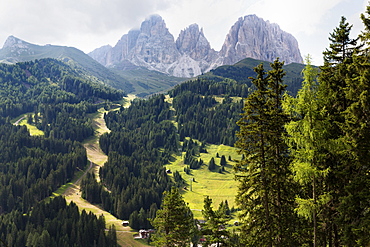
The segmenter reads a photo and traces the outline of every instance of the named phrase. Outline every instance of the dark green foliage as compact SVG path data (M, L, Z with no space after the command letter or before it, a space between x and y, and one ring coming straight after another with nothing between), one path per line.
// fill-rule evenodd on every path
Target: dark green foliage
M155 227L156 231L153 236L155 246L178 246L182 247L189 246L193 232L194 232L195 225L192 212L183 199L178 189L172 188L169 192L165 192L161 206L161 208L157 211L155 219L150 223Z
M104 209L111 212L119 218L123 219L127 219L131 218L136 219L140 216L140 211L144 210L145 214L149 214L150 208L154 203L159 208L162 198L163 192L171 187L172 183L167 174L163 165L169 162L171 153L179 151L179 143L177 135L177 130L170 120L172 114L169 104L165 102L163 95L159 95L146 100L135 100L128 109L123 108L119 111L111 112L105 115L105 118L108 128L112 130L109 134L102 135L100 139L100 145L103 151L108 154L108 161L100 171L100 176L102 183L97 185L91 182L91 186L102 192L100 194L100 199L89 198L95 200L99 203L101 202ZM150 226L146 218L141 217L139 222L130 222L134 228L140 225ZM110 193L103 193L102 185L109 189ZM87 195L89 191L84 191Z
M98 204L102 204L109 208L111 207L111 199L109 195L109 193L102 185L98 183L93 173L87 173L86 177L81 181L81 185L82 197L83 198L92 203Z
M177 86L172 90L170 92L170 96L174 97L181 94L186 91L189 91L198 94L208 96L221 95L230 96L247 97L248 91L249 86L242 81L225 79L221 81L219 80L215 80L204 78L199 78L195 80L188 81Z
M236 177L239 182L237 200L242 212L240 216L243 221L242 229L243 233L241 236L245 246L298 246L298 240L292 235L297 229L297 218L293 212L295 192L290 173L287 147L283 140L284 126L288 120L281 107L282 95L285 87L282 83L284 72L278 59L270 65L272 69L267 73L264 69L263 64L258 65L255 69L257 76L251 80L257 89L246 98L243 115L238 122L240 129L236 145L245 156L235 167Z
M174 97L173 102L173 106L176 110L180 140L184 140L186 136L204 142L218 144L232 145L235 141L235 131L238 129L235 123L239 117L243 104L242 100L235 102L229 97L224 98L221 104L217 103L213 96L204 96L198 93L201 89L196 87L198 84L190 81L182 84L169 93ZM177 88L185 87L188 83L191 90L187 91L180 90Z
M97 107L96 103L101 100L116 100L122 97L122 92L82 79L76 71L59 61L51 59L44 59L30 62L20 63L13 65L0 64L0 192L1 238L5 238L9 246L84 246L92 246L100 241L106 245L115 246L109 242L104 233L104 226L94 238L87 235L93 232L90 228L92 221L81 221L78 226L81 233L75 230L70 237L65 231L51 231L50 229L57 226L56 221L64 225L64 229L72 229L72 225L60 218L56 219L49 219L44 204L38 205L42 200L50 196L52 192L72 179L76 171L85 169L87 162L85 147L74 140L82 140L94 133L90 121L85 115L96 111ZM14 126L9 123L9 119L27 112L34 112L34 117L28 113L27 121L45 131L45 136L30 136L26 127ZM62 206L60 215L65 213L66 209ZM31 223L27 224L28 216ZM85 241L81 237L90 239ZM82 217L88 214L83 213Z
M199 146L197 142L195 140L195 142L191 139L185 139L181 150L186 152L184 158L184 164L188 164L190 169L198 169L204 164L202 159L198 159L193 157L195 156L199 156L201 152L206 152L205 148L204 147L204 143L203 143Z
M220 161L220 166L224 167L225 165L226 167L227 163L226 159L224 155L222 155Z
M97 218L93 213L88 213L84 210L80 214L77 206L72 201L68 206L64 198L60 197L56 197L48 202L42 202L36 205L31 212L27 214L23 214L16 210L9 214L4 215L0 215L0 238L4 240L8 246L17 247L31 246L44 247L64 247L69 246L73 247L82 246L90 247L104 242L104 246L117 246L116 232L114 228L110 228L108 232L105 232L106 228L105 222L103 217Z
M150 211L146 210L145 211L142 207L139 211L135 211L129 216L130 227L134 229L148 229L152 228L152 226L150 222L149 223L148 218L154 218L157 210L157 204L153 204L154 206L155 207L151 207Z
M84 169L87 159L85 150L80 144L69 141L47 138L30 136L26 128L3 123L0 127L0 157L2 157L0 164L0 214L14 210L18 210L22 212L26 212L39 201L50 195L52 191L56 190L60 186L71 180L74 174L77 169Z
M19 63L14 65L0 64L0 116L5 117L7 116L14 117L26 112L32 112L35 108L42 104L56 104L64 102L71 103L77 103L84 100L91 102L95 102L101 99L117 100L124 96L122 92L103 86L103 85L87 81L79 77L76 72L66 65L59 61L51 59L43 59L30 62Z
M330 129L326 132L327 136L326 141L332 144L327 148L325 155L327 159L325 165L329 172L324 181L325 185L324 192L330 194L330 201L327 209L320 219L324 222L323 235L318 235L318 244L332 243L345 246L365 246L369 244L369 232L365 226L369 221L369 214L366 213L370 206L368 192L370 182L368 176L364 174L363 169L368 166L368 126L367 106L370 102L368 98L369 90L368 59L366 51L368 44L364 43L357 45L358 39L350 39L350 33L352 26L346 22L346 18L342 17L338 27L330 35L330 48L324 52L324 65L320 67L319 79L322 92L325 96L322 108L326 111L326 120L331 122ZM366 36L367 31L361 35Z
M208 167L208 168L210 171L214 171L216 168L216 164L214 158L212 157L209 162Z
M230 214L227 204L223 202L220 205L218 210L213 210L212 203L212 199L207 196L204 199L204 207L202 213L205 223L201 225L202 227L201 232L206 240L204 244L206 246L210 246L211 244L215 244L218 246L228 245L228 241L229 233L226 229L226 225L229 218L228 214Z
M269 63L265 61L262 61L250 58L246 58L233 65L229 65L221 66L199 77L200 79L207 78L210 80L221 81L227 79L231 79L236 81L240 84L248 85L249 88L252 85L250 77L255 76L254 68L262 63L266 70L270 70L271 68ZM305 65L296 63L291 63L283 66L284 71L286 71L286 75L284 80L287 85L287 91L291 93L292 95L296 95L296 92L300 89L302 80L301 72ZM238 92L242 94L246 98L248 90L244 91L244 88Z
M184 180L181 175L178 171L175 171L173 175L175 183L176 183L177 187L181 188L183 186L185 181Z
M82 141L88 137L93 135L94 131L92 127L90 119L87 116L88 113L92 113L97 110L97 106L84 101L77 104L62 103L55 105L41 105L39 109L41 117L37 125L40 129L44 131L45 136L53 138L65 139L69 139L73 141Z

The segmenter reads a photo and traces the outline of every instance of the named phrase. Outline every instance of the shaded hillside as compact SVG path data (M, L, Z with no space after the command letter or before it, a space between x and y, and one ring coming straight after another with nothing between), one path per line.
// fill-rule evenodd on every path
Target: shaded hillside
M251 82L249 77L255 77L255 73L253 69L255 67L262 62L266 71L271 69L269 62L254 59L250 58L246 58L233 65L226 65L218 67L203 75L199 76L201 78L208 78L214 80L219 81L223 80L227 78L232 79L241 83L245 83L249 86L251 86ZM287 91L290 91L294 96L301 87L302 77L302 71L305 65L296 63L291 63L283 66L284 71L286 72L286 76L284 78L284 83L287 84Z
M139 97L143 97L154 94L158 93L162 93L168 91L169 89L182 82L185 81L185 78L176 77L172 76L156 71L147 69L143 67L139 67L132 64L129 67L128 62L124 63L125 69L118 67L111 68L112 71L131 83L134 90L131 93L135 94Z

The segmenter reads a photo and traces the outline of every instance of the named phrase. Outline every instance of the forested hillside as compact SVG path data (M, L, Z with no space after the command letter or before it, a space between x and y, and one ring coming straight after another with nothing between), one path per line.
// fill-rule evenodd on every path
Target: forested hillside
M250 77L254 77L255 73L254 68L258 65L262 63L267 71L271 69L269 62L254 59L250 58L246 58L233 65L224 65L210 71L210 72L200 76L202 78L209 78L215 80L223 80L227 78L235 80L241 83L241 82L245 83L249 86L252 85ZM286 74L284 77L284 82L287 86L286 90L292 94L295 95L300 88L301 88L302 76L301 72L304 67L304 64L294 63L282 66Z
M47 224L40 221L38 225L32 219L39 202L48 197L60 186L70 181L73 177L76 171L84 169L87 163L86 151L82 145L78 142L94 133L86 115L97 110L97 103L121 99L123 92L84 80L71 68L59 61L51 59L39 60L11 65L0 64L0 154L1 158L0 163L0 213L1 217L0 238L5 241L11 246L25 246L27 241L47 233L42 230L46 230L50 233ZM31 136L26 127L11 124L10 119L28 112L27 121L45 132L45 136ZM46 236L47 242L41 244L38 240L33 240L28 246L53 246L48 244L53 239L61 243L54 246L63 246L64 241L71 242L70 236L65 231L66 236L59 236L64 239L57 240L57 236ZM100 235L92 236L83 236L88 233L82 230L80 234L74 238L88 238L97 243ZM65 203L55 203L53 211L64 211ZM39 214L46 216L49 204L45 204L39 208ZM78 210L73 219L79 221ZM16 225L2 223L14 221ZM59 215L59 220L68 216ZM100 236L105 242L106 236ZM49 216L57 217L56 213ZM37 232L31 229L37 227ZM115 246L114 240L110 246ZM20 239L14 238L19 234ZM30 226L25 230L26 224ZM76 246L80 246L76 241Z
M244 83L239 83L233 80L217 81L205 79L196 79L184 83L177 86L166 95L160 94L146 100L140 99L134 100L129 108L122 108L118 111L112 111L105 116L106 123L111 132L101 136L100 141L101 148L108 156L108 161L100 171L101 184L99 184L91 177L84 180L82 184L83 195L88 200L94 203L101 203L106 210L112 212L121 219L130 219L131 226L136 229L151 227L147 218L153 218L161 203L163 193L176 184L183 184L178 181L172 181L166 172L164 165L170 162L173 154L177 154L183 150L188 151L190 156L205 149L190 144L185 138L190 137L206 143L233 145L235 141L236 122L243 107L242 96L248 95L248 86ZM198 169L201 164L191 166L192 169Z

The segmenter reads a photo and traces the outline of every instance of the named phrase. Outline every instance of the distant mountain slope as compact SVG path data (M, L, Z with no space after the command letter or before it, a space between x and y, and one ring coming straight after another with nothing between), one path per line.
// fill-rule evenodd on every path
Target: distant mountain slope
M62 46L49 45L41 46L29 43L10 35L6 41L2 49L0 49L0 62L13 64L18 62L22 62L45 58L53 58L61 60L83 73L89 79L98 81L129 93L134 91L132 84L123 78L117 75L94 60L83 52L75 48Z
M269 62L254 59L250 58L246 58L233 65L224 65L212 70L198 77L202 78L206 78L213 79L217 81L223 80L227 78L235 80L239 82L245 82L249 86L251 85L249 77L256 77L256 74L253 69L262 62L266 71L271 69ZM301 87L302 77L302 71L305 65L297 63L292 63L282 66L287 75L283 78L286 85L287 83L287 90L295 95Z
M169 90L175 85L185 80L184 79L171 76L166 74L140 67L126 61L116 65L114 69L105 67L78 49L71 47L49 45L41 46L29 43L10 35L6 41L2 49L0 49L0 63L6 63L11 64L45 58L52 58L60 60L72 67L87 79L107 85L123 90L127 93L135 94L141 97Z
M167 91L171 88L180 83L186 80L186 78L176 77L172 76L156 71L150 70L146 68L142 67L136 67L136 66L130 69L122 70L115 68L110 69L115 73L119 75L123 78L132 83L133 87L133 92L139 97L144 97L158 93L162 93Z
M215 51L211 46L204 34L202 29L197 24L193 24L180 32L179 36L175 41L174 37L169 31L162 17L154 15L142 22L140 29L131 30L120 39L114 47L108 46L104 46L89 53L90 56L103 65L109 67L117 67L117 64L127 61L135 65L140 66L178 77L193 77L209 71L221 65L228 65L233 64L242 59L249 57L272 62L277 57L279 57L288 64L291 63L302 63L303 61L298 46L297 40L290 34L281 30L277 24L273 24L260 18L255 15L249 15L239 19L231 28L220 51Z

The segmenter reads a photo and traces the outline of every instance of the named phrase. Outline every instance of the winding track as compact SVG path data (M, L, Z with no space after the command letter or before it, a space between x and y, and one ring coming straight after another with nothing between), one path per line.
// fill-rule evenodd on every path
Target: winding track
M82 198L80 191L80 186L81 180L85 177L88 172L94 172L99 182L99 176L98 176L100 167L102 167L108 158L100 148L99 143L99 138L101 135L110 131L107 127L103 117L105 111L102 109L100 109L98 114L94 114L92 118L92 124L95 131L95 136L90 138L84 142L84 146L86 150L88 159L91 165L85 171L63 194L68 203L72 201L82 210L84 209L93 213L98 216L103 215L105 218L107 226L114 225L116 229L117 235L118 244L124 247L142 247L147 246L133 239L133 233L130 227L122 227L122 220L115 218L113 215L99 207L90 203Z

